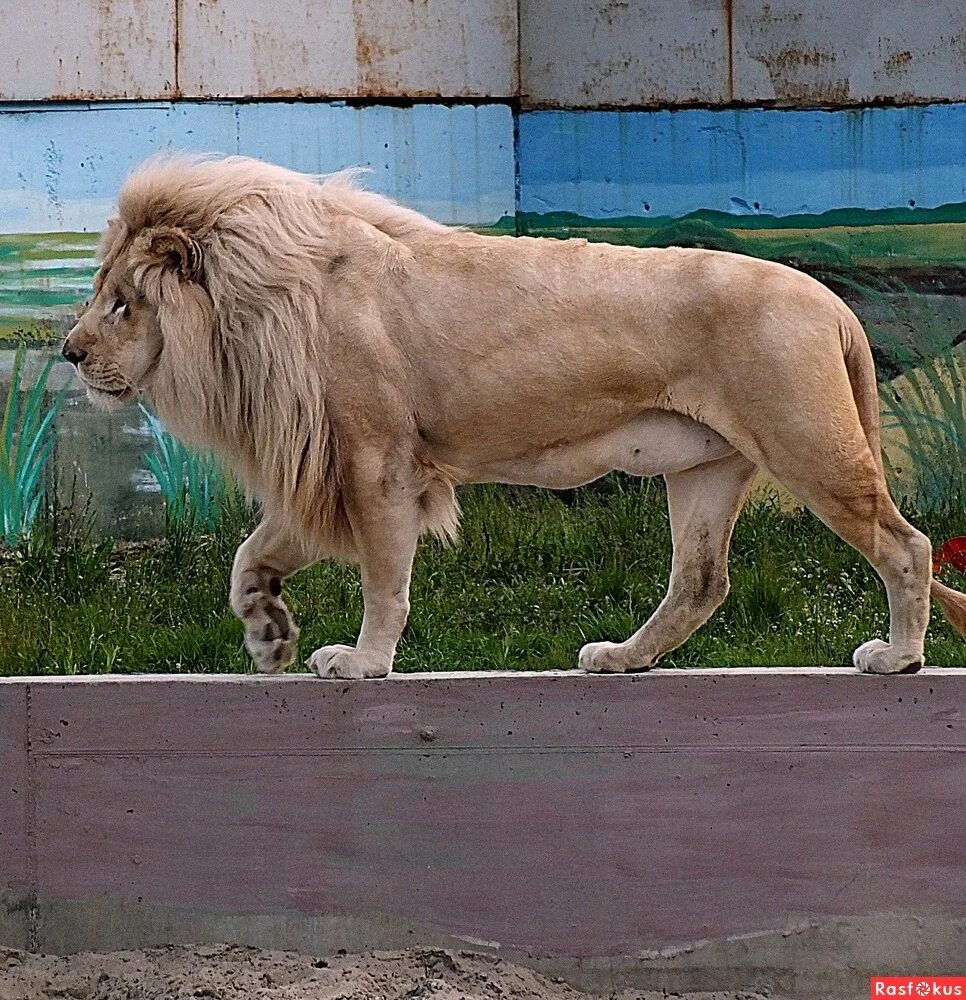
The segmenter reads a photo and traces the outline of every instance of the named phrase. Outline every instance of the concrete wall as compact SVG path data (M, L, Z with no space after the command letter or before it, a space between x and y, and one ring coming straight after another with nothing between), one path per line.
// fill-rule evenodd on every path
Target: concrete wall
M298 95L389 97L507 97L516 90L517 17L515 0L420 0L413 2L394 0L292 0L270 5L261 0L240 0L218 4L188 0L183 4L177 77L179 92L185 96L289 96Z
M302 676L0 679L0 942L52 951L221 940L315 951L435 944L486 949L597 988L767 988L777 995L841 1000L867 996L868 974L960 973L966 929L966 741L966 670L927 670L918 676L881 679L842 670L660 671L635 677L593 677L577 674L417 675L356 684L324 683Z
M14 4L0 5L0 197L0 338L36 323L62 329L89 288L96 239L127 170L158 148L182 148L245 153L313 172L368 165L367 184L443 221L559 235L593 223L601 237L640 243L688 240L785 259L916 271L918 287L961 288L962 240L966 207L966 33L959 0L856 0L847 4L830 0L655 0L651 2L550 0L283 0L38 0L28 18ZM719 214L692 224L688 232L652 233L696 212ZM947 342L963 328L954 316Z
M903 0L659 0L644 3L631 0L522 0L520 7L521 35L521 87L527 105L540 107L663 106L759 104L794 107L863 104L883 101L900 103L966 99L966 25L960 0L920 0L914 6Z
M419 0L415 2L387 0L287 0L277 3L243 0L218 3L203 0L36 0L29 18L15 5L0 6L0 36L5 57L0 63L0 100L53 100L247 96L390 96L505 97L517 91L517 17L515 0Z
M252 96L508 98L521 95L525 106L559 107L727 105L734 102L788 106L860 104L885 100L900 103L966 99L966 29L959 0L919 0L913 8L906 0L699 0L488 0L320 0L222 0L35 0L28 18L16 3L0 6L0 101Z

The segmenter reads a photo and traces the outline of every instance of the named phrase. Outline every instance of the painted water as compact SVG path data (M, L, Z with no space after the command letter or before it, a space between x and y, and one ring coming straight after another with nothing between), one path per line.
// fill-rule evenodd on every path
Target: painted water
M37 234L0 234L0 336L9 336L25 331L59 332L69 325L77 302L89 297L96 264L95 253L99 236L88 233L41 233Z
M55 423L55 445L48 481L51 499L58 509L80 523L80 519L89 519L94 536L136 539L161 535L164 526L163 507L157 483L144 465L144 457L154 446L148 423L139 409L132 405L116 412L108 413L95 409L77 382L73 367L59 359L52 369L48 384L48 398L63 392L64 401ZM59 357L59 345L28 349L22 382L24 386L32 386L51 355ZM15 352L13 348L0 348L0 400L5 399L9 387Z

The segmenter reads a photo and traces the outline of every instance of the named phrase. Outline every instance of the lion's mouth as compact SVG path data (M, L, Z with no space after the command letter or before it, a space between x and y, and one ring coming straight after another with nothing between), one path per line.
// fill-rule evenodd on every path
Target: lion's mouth
M130 387L108 388L101 387L87 383L86 386L88 390L95 399L99 399L110 400L120 402L125 402L132 398L134 394L134 390Z

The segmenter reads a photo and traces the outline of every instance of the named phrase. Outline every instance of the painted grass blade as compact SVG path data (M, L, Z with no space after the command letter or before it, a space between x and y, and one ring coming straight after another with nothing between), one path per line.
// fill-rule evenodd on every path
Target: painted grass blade
M160 420L142 406L155 447L154 453L145 456L145 465L157 481L165 506L166 521L169 531L189 531L215 527L227 491L225 477L220 466L212 456L197 453L187 448L166 430Z
M48 360L29 392L22 408L20 399L26 354L26 347L21 345L16 352L0 431L0 508L3 540L9 547L30 536L44 498L45 473L55 445L53 423L61 408L64 396L61 391L45 409L46 390L54 359Z

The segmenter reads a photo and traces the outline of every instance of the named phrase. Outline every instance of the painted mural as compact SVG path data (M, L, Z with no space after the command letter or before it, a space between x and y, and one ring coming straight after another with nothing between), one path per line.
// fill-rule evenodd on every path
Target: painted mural
M142 102L129 104L48 106L42 110L0 106L0 335L61 329L74 302L89 289L96 235L111 212L119 185L132 166L157 150L174 148L256 155L315 173L353 166L369 167L366 183L442 221L522 233L586 237L645 246L691 244L751 253L834 274L902 280L917 290L959 297L966 252L966 104L828 112L771 110L527 112L518 116L516 150L513 115L507 106L352 107L341 103Z
M340 102L141 102L104 104L0 105L0 404L6 399L16 366L15 344L25 339L32 344L22 382L31 386L73 321L76 303L89 297L100 230L113 211L118 190L131 168L153 153L167 149L253 155L308 172L326 173L357 166L369 168L364 183L446 222L486 228L514 215L513 119L508 106L433 105L352 107ZM156 536L164 527L158 482L145 465L153 443L150 422L134 409L110 416L92 409L66 364L56 364L50 374L47 395L64 394L56 423L53 481L57 508L91 520L96 533L118 537Z
M845 297L860 314L872 338L880 377L890 379L966 340L966 104L830 111L749 109L658 111L531 112L520 117L518 232L536 235L573 236L640 246L698 246L744 253L785 262L810 272Z
M22 330L31 335L60 334L77 300L88 295L98 234L110 214L123 179L135 165L158 150L175 149L253 155L308 172L326 173L352 166L368 167L367 184L445 222L485 226L514 213L513 123L509 108L495 105L446 107L438 105L351 107L343 103L142 102L129 104L51 105L42 109L0 105L0 339Z
M72 321L74 304L89 295L97 239L125 176L139 161L162 149L250 154L313 173L367 166L366 184L442 221L497 233L572 236L643 246L691 245L755 254L808 270L856 307L872 339L894 446L888 454L895 482L921 491L923 467L938 469L933 492L945 491L966 450L966 406L961 402L966 325L966 104L851 110L513 111L507 104L356 106L340 102L217 101L0 106L0 391L13 363L12 343L24 339L38 344L36 368ZM52 371L50 386L69 393L57 433L58 481L62 503L90 502L105 533L137 535L157 531L160 504L142 461L151 429L133 413L110 418L89 411L64 364Z

